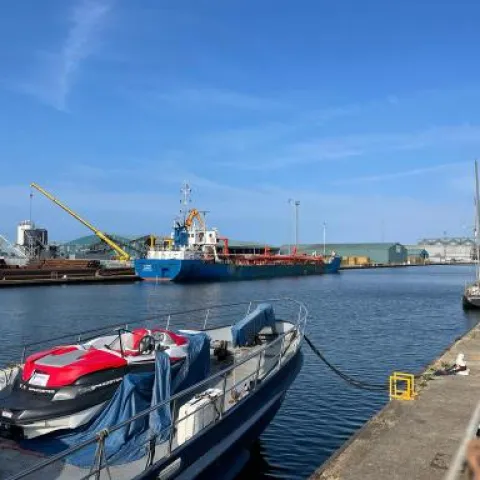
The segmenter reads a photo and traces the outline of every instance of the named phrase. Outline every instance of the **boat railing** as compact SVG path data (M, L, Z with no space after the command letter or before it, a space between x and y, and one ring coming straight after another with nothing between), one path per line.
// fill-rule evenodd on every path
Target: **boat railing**
M95 479L106 478L100 475L105 471L108 478L132 478L145 472L158 462L163 462L158 468L165 467L157 478L162 478L162 472L167 471L184 448L207 430L211 428L234 408L261 387L262 381L277 371L297 353L304 335L308 311L302 303L294 301L298 308L297 320L292 327L282 332L273 341L257 347L252 353L239 357L235 356L231 365L188 388L118 424L98 432L89 439L58 454L51 456L12 476L7 480L17 480L29 477L36 479L42 470L56 467L61 469L67 466L69 457L96 444L90 467L78 470L78 477L73 476L75 466L68 473L68 478ZM106 445L109 436L123 429L127 432L131 424L165 407L169 407L172 417L171 423L159 431L148 435L144 443L144 456L133 463L139 471L132 472L131 467L125 473L126 477L119 470L122 466L109 461ZM181 443L178 442L178 427L182 422L186 422L191 415L198 414L199 409L180 417L180 407L196 395L214 387L222 394L209 398L200 410L204 410L213 406L215 413L213 418ZM156 448L163 445L162 456L156 459ZM252 368L244 368L249 363L254 364Z
M141 326L146 328L185 329L208 329L209 327L230 326L241 320L245 315L249 313L260 303L271 303L275 310L276 317L297 324L300 313L304 307L302 303L288 298L274 298L265 300L257 300L223 304L214 304L201 308L182 310L164 311L135 320L107 324L103 326L61 335L37 341L9 346L12 357L6 368L14 365L23 364L27 356L40 346L44 349L57 345L61 340L65 344L78 344L102 335L113 335L121 329L127 330Z

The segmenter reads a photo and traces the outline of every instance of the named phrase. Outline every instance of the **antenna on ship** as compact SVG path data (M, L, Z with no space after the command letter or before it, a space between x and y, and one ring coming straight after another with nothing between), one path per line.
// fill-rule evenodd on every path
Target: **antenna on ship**
M184 182L181 189L182 199L179 201L185 206L192 202L190 196L192 191L190 186L185 180Z
M182 207L179 212L184 215L184 221L188 213L188 206L191 202L191 194L192 190L190 186L187 181L184 181L184 182L181 189L180 188L181 196L180 202L182 206Z

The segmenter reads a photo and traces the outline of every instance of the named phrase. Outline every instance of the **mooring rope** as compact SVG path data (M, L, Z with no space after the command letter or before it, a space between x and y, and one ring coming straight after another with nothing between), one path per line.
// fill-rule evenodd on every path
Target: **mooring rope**
M358 380L348 375L329 362L316 346L312 342L305 334L304 338L306 342L309 346L315 355L329 368L337 375L345 381L356 388L373 391L384 391L388 390L388 386L385 383L384 385L371 383Z

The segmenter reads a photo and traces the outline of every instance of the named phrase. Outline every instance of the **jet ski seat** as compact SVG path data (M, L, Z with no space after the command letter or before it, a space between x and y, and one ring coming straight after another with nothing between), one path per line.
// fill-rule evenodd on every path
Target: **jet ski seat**
M149 330L141 328L131 331L124 331L118 336L108 345L108 349L123 355L123 357L129 357L129 362L135 362L143 359L149 355L153 355L156 349L167 351L168 354L172 360L178 360L185 357L188 346L188 339L183 335L162 329L157 329ZM143 358L135 358L137 357L145 357Z
M139 329L131 332L125 332L120 334L121 340L121 346L120 343L120 339L118 336L110 345L110 349L121 353L123 349L124 356L136 356L152 352L156 346L153 338L146 329Z

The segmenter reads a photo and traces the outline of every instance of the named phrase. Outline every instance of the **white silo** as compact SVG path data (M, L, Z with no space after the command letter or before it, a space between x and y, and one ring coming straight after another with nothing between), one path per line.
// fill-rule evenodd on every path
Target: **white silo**
M17 227L17 245L22 246L26 245L25 244L25 233L23 233L27 230L31 230L35 228L35 226L33 222L29 220L24 220L19 223Z

